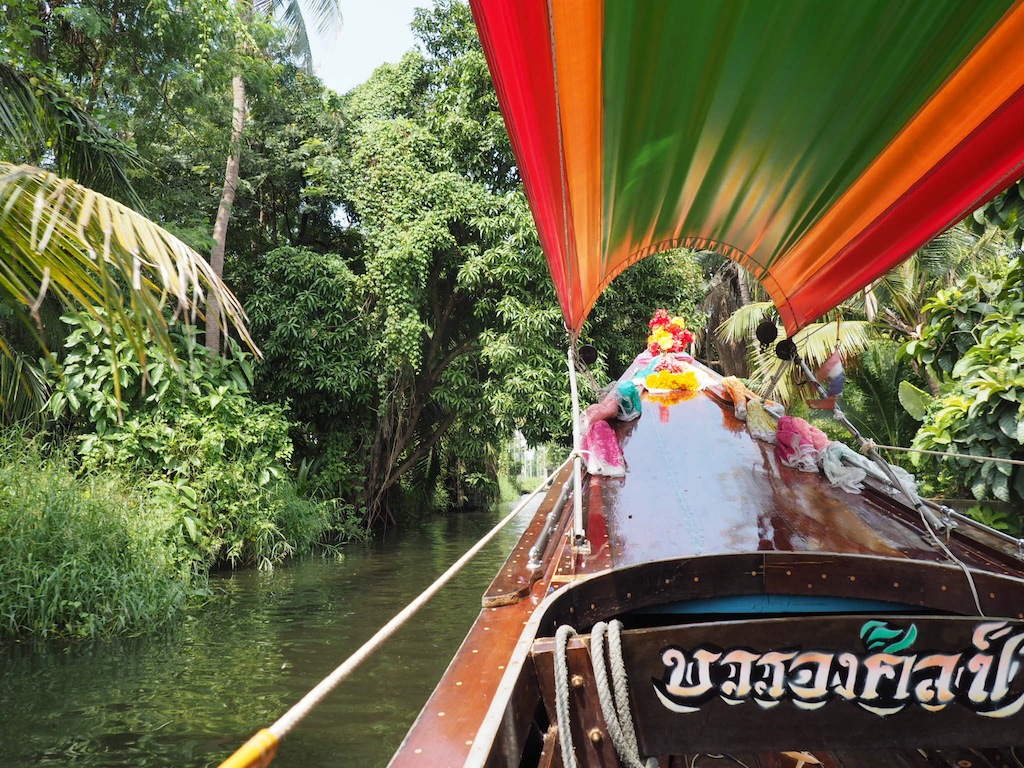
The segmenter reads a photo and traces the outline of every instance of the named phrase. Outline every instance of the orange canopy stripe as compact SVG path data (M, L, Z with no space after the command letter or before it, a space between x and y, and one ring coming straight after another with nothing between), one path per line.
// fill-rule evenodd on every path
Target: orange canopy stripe
M931 0L927 4L888 0L614 0L470 0L567 327L577 333L603 288L628 266L658 250L682 246L716 250L744 265L769 291L791 333L822 315L1016 180L1024 171L1024 90L1024 0Z

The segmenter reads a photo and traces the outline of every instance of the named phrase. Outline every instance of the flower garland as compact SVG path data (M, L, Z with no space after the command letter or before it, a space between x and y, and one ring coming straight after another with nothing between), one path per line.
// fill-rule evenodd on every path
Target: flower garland
M659 308L648 324L651 332L647 339L648 351L653 355L685 352L687 348L693 341L693 334L686 328L684 319L680 317L671 317L665 309Z
M648 390L698 390L699 384L696 372L692 370L677 372L663 370L652 373L646 377L645 386Z

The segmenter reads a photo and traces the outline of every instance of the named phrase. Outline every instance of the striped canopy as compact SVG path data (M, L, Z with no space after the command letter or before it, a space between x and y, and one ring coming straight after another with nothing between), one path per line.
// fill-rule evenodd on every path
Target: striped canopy
M470 1L567 325L577 332L603 289L627 267L650 253L679 246L717 250L744 265L769 291L790 333L813 321L876 278L1024 174L1024 0L489 0Z

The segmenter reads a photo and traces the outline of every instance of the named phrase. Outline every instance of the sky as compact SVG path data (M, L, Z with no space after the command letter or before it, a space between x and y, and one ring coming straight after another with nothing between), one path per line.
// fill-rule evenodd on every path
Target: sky
M311 41L316 72L327 86L343 93L365 81L377 66L385 62L397 62L405 52L415 46L410 27L415 7L430 7L430 0L339 0L343 18L341 30L334 39L321 37L312 30Z

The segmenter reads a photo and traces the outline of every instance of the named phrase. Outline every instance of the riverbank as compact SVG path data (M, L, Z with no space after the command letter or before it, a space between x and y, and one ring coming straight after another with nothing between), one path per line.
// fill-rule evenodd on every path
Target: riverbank
M0 650L0 702L7 714L0 724L0 763L9 768L76 765L83 768L192 767L215 765L260 727L272 721L396 613L493 525L500 512L435 516L416 528L368 545L344 546L338 559L309 558L265 572L249 570L211 576L212 602L157 636L72 644L67 646L25 644ZM275 768L320 768L344 763L367 768L385 765L479 611L480 596L530 518L526 510L442 592L283 743Z

